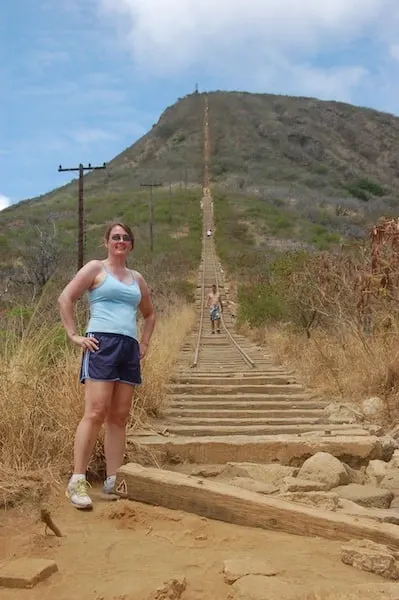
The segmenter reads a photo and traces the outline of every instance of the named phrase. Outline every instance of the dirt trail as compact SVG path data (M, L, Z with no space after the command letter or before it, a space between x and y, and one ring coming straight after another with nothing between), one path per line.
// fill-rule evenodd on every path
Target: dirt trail
M339 558L340 544L235 526L160 508L155 508L123 500L113 503L97 501L93 513L77 512L61 498L51 506L52 516L65 537L59 538L44 533L44 524L36 522L37 510L29 515L13 510L2 515L0 522L0 560L14 556L50 558L56 561L60 572L28 591L0 589L1 600L15 600L24 597L34 600L147 600L152 592L164 582L176 577L186 576L187 588L181 600L227 600L232 588L225 583L221 572L224 560L249 556L271 562L278 572L272 584L298 586L298 599L311 589L326 586L328 581L343 589L350 585L381 581L378 577L357 571L342 564Z

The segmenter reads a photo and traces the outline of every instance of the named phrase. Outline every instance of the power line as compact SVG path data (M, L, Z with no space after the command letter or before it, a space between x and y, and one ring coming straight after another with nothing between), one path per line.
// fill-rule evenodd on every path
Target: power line
M68 168L64 168L59 164L58 170L59 172L74 171L79 171L78 197L78 266L78 270L83 267L84 257L84 233L85 229L84 224L84 208L83 177L85 171L98 170L107 168L105 161L102 166L92 166L90 162L86 168L81 162L78 167Z

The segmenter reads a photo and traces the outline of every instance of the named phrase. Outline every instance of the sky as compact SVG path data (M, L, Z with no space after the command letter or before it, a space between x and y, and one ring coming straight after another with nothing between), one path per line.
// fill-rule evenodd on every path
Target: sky
M151 128L165 108L193 90L197 82L201 91L223 89L317 97L321 99L338 100L399 114L399 1L395 0L15 0L0 3L0 210L12 203L45 193L71 180L71 173L58 173L58 166L75 167L80 163L102 164L124 150Z

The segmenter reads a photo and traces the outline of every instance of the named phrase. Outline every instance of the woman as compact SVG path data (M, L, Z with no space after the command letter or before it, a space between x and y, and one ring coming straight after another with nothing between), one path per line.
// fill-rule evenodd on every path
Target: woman
M101 426L105 421L105 435L104 446L107 474L104 484L104 493L113 493L117 469L122 465L125 448L126 426L131 406L134 386L141 383L140 361L146 354L155 323L155 314L147 285L140 273L128 269L126 265L127 257L134 247L134 235L129 227L121 223L112 223L105 232L105 246L108 252L106 261L94 260L84 265L61 293L58 300L61 318L70 340L84 349L79 380L85 384L85 404L84 415L77 428L74 447L74 471L67 488L66 495L74 506L81 509L92 508L92 501L88 493L88 484L86 480L86 470ZM74 305L80 296L87 291L90 308L90 317L85 337L76 333L74 323ZM137 330L137 309L145 319L139 344Z

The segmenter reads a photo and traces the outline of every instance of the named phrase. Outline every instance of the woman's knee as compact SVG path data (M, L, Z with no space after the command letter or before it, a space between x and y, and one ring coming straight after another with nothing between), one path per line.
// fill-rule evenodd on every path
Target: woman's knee
M108 423L122 427L125 427L128 421L129 415L129 409L122 409L110 409L106 417L107 424Z
M102 404L95 404L85 408L84 418L90 421L94 424L100 425L103 424L106 418L107 414L106 406Z

